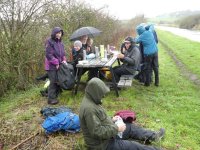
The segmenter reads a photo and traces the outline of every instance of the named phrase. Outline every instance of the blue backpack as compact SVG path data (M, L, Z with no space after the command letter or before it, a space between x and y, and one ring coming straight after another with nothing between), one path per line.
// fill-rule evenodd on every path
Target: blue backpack
M46 133L48 134L58 131L62 130L75 133L80 131L80 123L78 115L75 114L71 112L62 112L64 113L57 114L57 115L46 118L43 123L42 126L45 130Z

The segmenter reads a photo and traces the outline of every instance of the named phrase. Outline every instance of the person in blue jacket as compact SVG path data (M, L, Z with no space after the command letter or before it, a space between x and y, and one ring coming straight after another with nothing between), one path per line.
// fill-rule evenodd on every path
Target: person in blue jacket
M159 78L158 61L158 50L156 42L154 38L153 32L151 27L147 30L144 25L141 24L137 26L136 29L138 35L139 36L135 38L135 42L143 45L143 53L145 68L145 73L146 79L144 85L146 86L150 86L151 78L152 68L153 68L155 75L155 86L159 86Z
M154 72L155 77L155 80L158 80L157 84L158 82L157 87L159 84L159 77L157 71L159 70L157 68L159 67L158 60L158 51L157 53L156 56L157 54L156 58L157 58L155 62L154 60L154 67L152 68ZM144 29L149 30L153 33L154 39L157 45L158 43L158 37L156 32L154 28L154 25L153 24L149 24L144 27L146 28ZM153 72L151 72L151 82L152 80L152 74Z

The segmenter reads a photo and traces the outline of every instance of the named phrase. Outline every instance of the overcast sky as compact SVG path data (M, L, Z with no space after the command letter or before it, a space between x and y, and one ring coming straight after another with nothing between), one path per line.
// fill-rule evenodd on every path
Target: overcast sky
M107 6L107 8L105 10L109 11L112 16L114 16L119 19L130 19L134 17L135 15L140 14L145 14L146 17L153 17L162 14L176 11L185 10L200 10L200 0L78 0L80 1L84 1L88 3L92 6L96 8L100 8L103 6Z

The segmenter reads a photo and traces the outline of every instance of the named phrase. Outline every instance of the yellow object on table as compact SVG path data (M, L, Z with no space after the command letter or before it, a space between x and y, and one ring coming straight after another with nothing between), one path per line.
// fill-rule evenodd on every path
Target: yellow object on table
M104 45L100 45L100 52L101 58L104 58Z

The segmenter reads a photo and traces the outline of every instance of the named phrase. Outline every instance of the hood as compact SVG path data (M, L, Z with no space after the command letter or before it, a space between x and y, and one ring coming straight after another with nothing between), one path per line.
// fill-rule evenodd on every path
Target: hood
M140 26L139 24L136 28L136 32L137 30L138 35L140 35L146 30L144 26L140 24Z
M154 31L155 29L154 30L154 25L153 24L149 24L145 26L145 29L148 30Z
M90 97L94 102L96 104L100 104L102 103L101 99L105 96L106 93L110 92L110 89L106 86L104 82L98 78L92 78L88 83L85 90L86 95Z
M52 39L55 39L56 38L56 34L61 31L62 33L62 37L64 34L63 30L59 27L55 27L52 31L51 36Z

